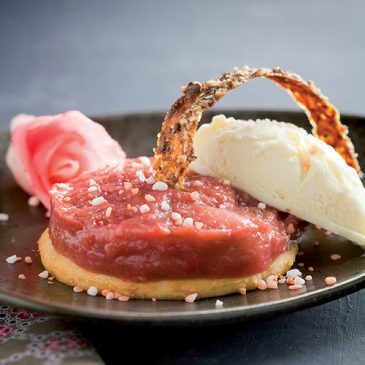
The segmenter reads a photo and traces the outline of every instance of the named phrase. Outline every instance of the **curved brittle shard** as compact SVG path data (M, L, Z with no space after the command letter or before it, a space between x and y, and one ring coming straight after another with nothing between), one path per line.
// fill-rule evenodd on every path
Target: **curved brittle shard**
M317 137L333 147L343 157L347 164L359 172L360 170L352 142L348 136L348 129L340 121L339 114L336 108L328 102L326 97L321 94L310 81L304 81L296 74L284 71L280 68L268 69L263 68L253 69L246 66L241 69L236 67L232 72L226 72L216 80L211 80L202 84L198 82L190 82L187 87L183 88L184 95L177 99L165 116L157 141L157 146L154 150L156 159L154 166L155 174L157 179L177 188L183 188L184 178L190 163L195 159L193 147L193 140L198 124L201 119L203 111L211 107L229 91L245 83L251 79L259 77L265 77L286 90L306 113L313 128L313 134Z

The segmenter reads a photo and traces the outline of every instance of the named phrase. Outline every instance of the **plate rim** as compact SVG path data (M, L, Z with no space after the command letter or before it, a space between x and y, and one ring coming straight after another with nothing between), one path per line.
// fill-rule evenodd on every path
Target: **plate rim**
M299 310L326 303L350 294L365 288L365 271L353 278L349 279L330 287L324 287L312 292L299 293L293 297L270 302L270 309L268 313L262 313L261 309L268 304L263 303L251 305L239 306L235 308L215 308L197 311L187 311L176 313L167 314L155 313L151 312L144 314L140 312L133 312L129 313L124 311L119 312L88 308L88 311L82 312L80 308L55 304L51 305L43 303L43 300L31 299L25 299L21 296L16 294L10 295L0 290L0 301L4 304L19 306L30 310L43 312L48 314L71 318L76 318L82 320L89 320L130 324L144 324L164 326L167 325L208 325L224 323L242 322L260 317L271 317L275 315ZM213 300L216 298L207 298L201 300Z
M365 288L365 270L348 279L329 287L325 287L309 292L300 293L289 298L270 301L270 308L268 313L263 313L262 308L268 305L264 303L225 308L215 308L196 311L192 310L181 312L168 312L164 314L160 312L147 312L149 313L118 311L108 311L90 307L84 312L79 308L55 303L51 305L47 302L34 298L25 298L18 294L3 292L0 285L0 301L4 304L17 306L31 310L38 311L54 315L82 320L109 321L135 325L145 324L162 326L167 325L206 325L239 322L253 319L259 317L268 317L287 312L292 312L317 305L326 303ZM297 110L284 109L230 108L213 110L209 112L217 114L239 113L260 113L293 115L305 117L305 113ZM93 115L89 118L98 121L111 121L118 118L130 118L134 116L144 117L151 116L164 116L164 111L153 110L137 112L117 113L101 115ZM355 122L365 121L365 116L354 114L344 113L340 115L344 119L351 119ZM9 137L9 131L0 132L0 137Z

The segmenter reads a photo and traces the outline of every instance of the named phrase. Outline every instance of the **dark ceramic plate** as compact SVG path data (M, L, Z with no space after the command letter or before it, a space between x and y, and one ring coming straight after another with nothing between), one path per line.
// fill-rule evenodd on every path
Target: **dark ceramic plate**
M8 223L0 222L0 301L30 309L83 319L109 320L132 324L157 324L161 325L174 324L183 325L230 322L271 315L275 313L291 311L319 304L351 293L365 286L365 260L362 249L339 237L332 235L328 236L311 226L307 229L300 242L301 249L305 255L297 257L297 263L304 263L304 268L299 267L305 274L310 273L305 269L310 266L314 267L313 281L307 283L306 288L295 291L289 291L286 285L281 285L279 290L253 291L244 296L232 295L220 298L224 303L222 310L215 307L216 298L200 300L192 304L188 304L181 301L159 301L155 303L150 301L132 300L128 302L108 301L101 297L91 297L84 293L75 294L70 287L57 282L53 285L48 285L46 281L39 278L38 273L43 270L38 257L32 265L27 265L21 262L12 265L5 263L5 258L16 253L19 256L34 255L37 239L47 225L44 208L32 208L27 205L27 195L18 188L4 162L4 158L9 136L1 133L0 138L1 169L0 174L0 212L7 212L10 216ZM161 123L164 115L157 113L149 113L98 118L94 118L103 124L114 138L118 140L130 156L151 155ZM250 118L268 118L291 122L308 129L309 125L303 113L289 112L255 111L231 111L224 114L245 119ZM365 144L361 143L365 135L365 118L342 116L342 120L349 126L350 134L357 149L363 169L365 161ZM325 285L324 278L330 275L337 276L337 284L330 287ZM339 253L343 258L334 262L328 257L333 253ZM21 280L16 277L22 272L27 276L27 280ZM211 119L212 113L205 113L205 121ZM311 245L316 239L320 242L319 248Z

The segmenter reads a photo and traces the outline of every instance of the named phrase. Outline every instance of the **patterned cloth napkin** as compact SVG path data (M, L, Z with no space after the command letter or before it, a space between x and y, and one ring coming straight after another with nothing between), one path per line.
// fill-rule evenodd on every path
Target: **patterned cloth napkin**
M42 365L97 365L104 364L94 348L70 323L56 317L4 305L0 305L0 365L10 364L19 365L27 364Z

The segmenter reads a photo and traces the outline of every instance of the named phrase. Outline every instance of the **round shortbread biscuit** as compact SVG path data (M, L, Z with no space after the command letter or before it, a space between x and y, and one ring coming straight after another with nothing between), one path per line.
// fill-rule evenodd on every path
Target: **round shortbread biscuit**
M57 252L54 248L47 229L43 233L38 242L39 250L42 262L46 270L50 272L59 281L71 286L78 286L85 290L94 285L99 291L106 290L116 292L128 297L138 299L180 300L193 293L198 293L198 299L225 295L242 291L242 289L251 290L257 288L259 279L264 279L273 274L279 275L284 273L293 265L296 255L298 249L296 244L292 244L289 250L279 255L272 263L266 271L249 276L243 277L212 279L162 280L147 282L136 282L128 281L109 275L93 272L83 268L75 263L71 260Z

